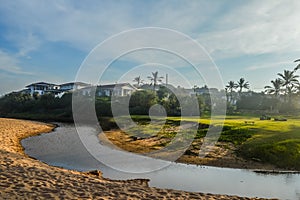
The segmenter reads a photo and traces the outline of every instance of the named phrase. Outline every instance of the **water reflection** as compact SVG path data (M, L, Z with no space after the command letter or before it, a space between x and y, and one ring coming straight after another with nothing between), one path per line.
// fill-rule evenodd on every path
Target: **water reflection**
M175 189L198 192L235 195L251 197L261 197L287 199L300 199L300 174L279 174L261 175L248 170L235 169L211 167L198 166L192 165L171 163L168 167L150 173L136 174L120 172L106 166L95 159L89 154L81 142L72 125L61 124L54 132L33 137L22 140L22 144L25 148L25 152L31 156L51 165L82 171L86 171L99 169L103 172L103 176L108 178L117 179L150 178L150 185L155 187ZM122 165L133 167L132 163L127 163L122 160ZM109 154L109 148L105 148L104 154Z

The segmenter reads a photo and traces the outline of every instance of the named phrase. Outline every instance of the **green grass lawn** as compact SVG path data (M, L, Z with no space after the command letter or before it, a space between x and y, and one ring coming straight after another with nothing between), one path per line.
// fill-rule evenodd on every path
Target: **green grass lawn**
M168 117L168 120L173 121L179 121L181 120L198 122L202 124L217 126L223 126L223 130L218 141L229 142L235 144L237 148L237 154L246 159L250 159L266 163L273 164L281 168L295 170L300 170L300 117L292 116L284 116L288 121L274 121L274 116L272 116L272 120L260 120L259 116L255 117L251 116L226 116L225 122L223 116L217 116L212 121L209 117L198 119L199 118L187 117L183 118L179 117ZM204 137L208 129L204 128L198 130L197 137ZM280 118L282 116L275 116Z
M254 132L252 137L243 143L240 147L238 153L242 156L248 158L255 158L265 162L277 165L278 167L294 169L300 170L300 119L291 118L286 121L258 121L255 126L256 131Z
M220 116L218 120L218 116L212 121L208 118L204 118L199 120L200 123L218 125L222 125L224 122L223 130L219 140L220 141L230 142L238 146L237 154L247 159L252 159L267 163L273 164L279 167L289 169L300 170L300 117L290 116L284 116L288 121L261 120L257 117L247 116L226 116L225 122L223 121L224 117ZM254 124L246 124L245 121L250 122L254 122ZM184 118L184 120L195 120L188 118ZM171 120L180 120L172 117ZM280 118L281 116L275 116Z
M161 134L169 134L164 137L174 137L176 133L165 132L163 128L168 128L171 126L178 126L180 120L195 122L202 124L202 128L198 130L196 138L200 138L205 136L208 129L208 125L217 126L223 126L222 132L218 141L233 143L237 148L237 154L244 158L272 164L285 169L300 170L300 117L292 116L272 116L272 120L260 120L259 117L249 116L233 116L217 116L212 119L205 117L200 118L192 117L166 117L167 122L159 132L160 127L152 126L145 126L144 129L143 134L150 136L153 132ZM143 122L149 120L149 117L145 116L133 116L132 118L137 122L141 123L144 126ZM282 117L287 118L287 121L274 121L274 117ZM133 127L132 132L136 131Z

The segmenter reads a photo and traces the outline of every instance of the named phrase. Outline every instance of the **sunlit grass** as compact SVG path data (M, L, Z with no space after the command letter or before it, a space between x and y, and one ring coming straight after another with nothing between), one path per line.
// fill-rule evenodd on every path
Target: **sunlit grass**
M223 125L223 131L218 141L230 142L238 146L237 154L247 159L259 160L262 162L270 163L283 168L300 170L300 116L275 116L281 118L286 118L288 121L261 120L257 117L253 116L215 116L211 119L208 117L197 118L193 117L168 117L167 120L178 121L188 121L215 126L219 126ZM207 129L198 130L198 137L204 137Z

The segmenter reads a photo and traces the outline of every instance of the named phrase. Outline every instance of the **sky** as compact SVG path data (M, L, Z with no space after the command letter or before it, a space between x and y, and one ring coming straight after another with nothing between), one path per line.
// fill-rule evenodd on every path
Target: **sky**
M99 79L101 83L132 82L133 77L140 76L148 83L147 76L151 76L151 72L158 71L161 76L169 75L169 83L177 86L190 87L194 85L202 86L206 84L212 87L221 87L213 76L206 76L206 70L212 66L214 73L218 73L225 86L229 80L236 81L242 77L249 81L251 90L260 91L274 79L285 69L293 69L296 65L293 61L300 58L300 1L294 0L252 0L248 1L238 0L214 1L189 0L143 1L102 1L73 1L63 0L59 1L33 0L27 1L23 0L0 0L0 95L13 91L21 90L30 83L42 81L59 84L79 80L82 67L94 66L84 80L88 82L93 75ZM180 49L181 55L177 54L171 51L162 51L158 49L146 49L136 50L144 41L164 44L165 49L178 49L177 43L183 44ZM192 59L196 64L202 66L200 74L193 71L193 65L179 56L184 55ZM188 46L188 39L202 46L202 52L197 52L196 48ZM157 34L146 27L158 27L162 29L161 34ZM185 37L186 41L182 41L180 37L172 34L167 36L162 33L169 31ZM129 47L135 48L125 54L116 54ZM138 32L146 28L146 32ZM104 63L111 63L104 67ZM99 73L105 69L105 73Z

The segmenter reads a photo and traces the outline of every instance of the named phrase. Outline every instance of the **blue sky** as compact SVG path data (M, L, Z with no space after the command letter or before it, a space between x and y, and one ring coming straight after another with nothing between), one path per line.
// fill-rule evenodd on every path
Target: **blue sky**
M0 0L0 95L12 91L18 90L30 83L40 81L59 83L74 81L78 70L85 58L95 46L111 36L130 29L148 27L159 27L176 30L189 36L203 46L217 66L225 85L230 80L237 80L242 77L249 81L252 90L259 91L272 80L276 78L276 74L284 69L293 69L295 65L294 60L300 58L300 27L298 23L300 19L300 3L296 0L285 0L247 1L237 0L215 1L111 1L45 1L41 0L19 1ZM156 63L160 63L161 59L156 52L150 55L149 52L142 55L138 53L126 59L121 59L114 63L107 76L103 78L104 82L129 81L136 75L141 75L146 81L150 71L158 70L164 75L165 71L143 63L143 56L152 56L153 60L157 58ZM174 58L168 67L174 68L188 79L189 84L184 83L174 76L169 76L169 82L175 85L187 86L196 84L200 86L204 84L204 80L199 77L187 74L193 74L191 70L180 62L174 64ZM143 65L148 66L147 70L130 71L129 66ZM131 74L124 78L113 76L117 74Z

